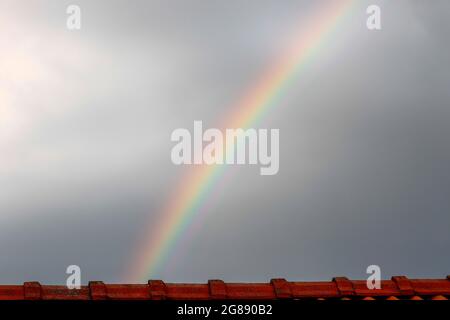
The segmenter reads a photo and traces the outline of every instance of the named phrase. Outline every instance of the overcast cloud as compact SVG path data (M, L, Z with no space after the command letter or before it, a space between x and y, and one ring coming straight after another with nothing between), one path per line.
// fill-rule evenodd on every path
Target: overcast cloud
M65 268L74 263L82 268L83 281L121 282L140 233L158 226L162 211L187 168L172 165L170 133L177 128L192 129L194 120L203 120L205 127L214 127L276 59L289 35L309 16L327 6L327 1L221 1L217 0L161 1L86 1L34 1L0 0L0 283L16 283L32 280L50 283L65 283ZM443 277L450 273L450 89L450 2L445 0L425 1L360 1L286 92L280 101L259 124L261 128L280 128L280 170L276 176L260 176L257 166L233 167L220 195L213 200L195 235L185 244L183 255L171 258L172 266L157 276L167 281L200 282L217 277L227 281L267 281L275 276L293 280L329 279L339 275L364 279L367 265L380 265L383 278L401 274L413 277ZM382 10L382 31L368 31L365 25L367 4L378 3ZM70 32L66 28L66 6L75 3L82 8L82 30Z

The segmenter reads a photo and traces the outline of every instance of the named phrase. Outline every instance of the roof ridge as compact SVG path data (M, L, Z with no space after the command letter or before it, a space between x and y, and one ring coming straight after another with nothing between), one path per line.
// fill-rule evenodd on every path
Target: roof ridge
M260 299L264 300L279 299L360 299L368 298L381 299L405 298L410 299L418 297L424 299L448 299L450 295L450 275L443 279L410 279L405 276L396 276L388 280L381 280L381 289L369 289L366 284L366 280L350 280L345 277L336 277L329 281L288 281L282 278L273 279L267 283L225 282L221 280L210 280L206 283L167 283L161 280L150 280L145 284L106 284L101 281L92 281L86 286L82 286L78 289L70 289L62 285L43 285L38 282L26 282L22 285L0 285L0 300L104 300L108 299L135 300L202 300L225 299Z

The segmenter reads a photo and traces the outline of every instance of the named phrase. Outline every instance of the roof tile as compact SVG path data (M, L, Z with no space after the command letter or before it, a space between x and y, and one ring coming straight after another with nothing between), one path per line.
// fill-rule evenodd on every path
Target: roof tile
M41 286L39 282L25 282L23 286L24 290L24 299L27 300L38 300L42 299L42 290Z
M91 281L90 283L89 281L89 286L90 296L92 300L105 300L107 297L106 290L106 286L103 282L99 281Z
M392 281L394 281L396 283L401 295L411 295L415 293L410 281L406 276L394 276L393 278L392 276Z
M276 298L281 299L291 298L293 297L290 286L286 279L273 279L272 278L271 283L274 289L275 295Z
M311 282L290 282L284 279L273 279L268 283L226 283L221 280L211 280L204 284L194 284L166 283L160 280L149 280L147 284L105 284L100 281L90 282L88 286L83 286L79 289L70 289L65 286L42 285L38 282L26 282L22 285L0 285L0 300L104 300L108 299L121 300L139 300L146 299L159 300L163 299L178 300L236 299L313 299L317 300L332 299L349 300L353 299L372 300L397 300L401 299L422 300L447 300L450 296L450 278L440 279L409 279L404 276L398 276L388 280L382 280L380 289L368 289L365 280L350 280L344 277L336 277L333 281Z
M221 299L226 299L228 295L227 294L227 288L225 284L222 280L209 280L208 282L209 288L209 292L211 299L216 299L214 300Z
M336 277L332 279L335 282L340 294L340 295L347 296L351 296L355 294L355 291L352 283L348 278L344 277Z

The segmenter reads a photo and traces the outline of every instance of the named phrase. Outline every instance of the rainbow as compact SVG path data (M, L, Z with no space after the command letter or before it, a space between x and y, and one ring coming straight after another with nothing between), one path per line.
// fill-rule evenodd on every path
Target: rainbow
M255 126L276 103L297 77L301 71L321 48L343 18L350 12L355 0L336 0L331 2L311 19L307 29L303 23L299 34L295 35L291 44L283 53L278 61L264 73L263 77L259 80L237 105L223 123L222 128L247 128L251 126ZM226 165L197 165L191 167L183 178L162 216L164 220L158 225L151 225L140 240L131 266L126 275L128 281L142 281L154 276L169 258L180 239L188 230L199 213L218 182L224 174Z

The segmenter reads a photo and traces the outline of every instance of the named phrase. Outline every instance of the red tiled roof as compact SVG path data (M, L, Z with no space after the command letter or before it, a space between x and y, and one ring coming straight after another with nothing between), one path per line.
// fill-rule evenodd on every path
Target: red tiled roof
M220 280L211 280L206 284L184 284L166 283L160 280L151 280L146 284L106 284L98 281L90 282L88 286L83 286L79 289L69 289L64 286L42 285L37 282L26 282L22 285L0 285L0 300L155 300L179 300L258 299L266 300L279 299L337 299L346 300L350 299L367 300L399 300L403 299L416 300L448 300L450 296L450 275L445 279L408 279L404 275L381 281L381 289L368 290L365 280L350 280L344 277L338 277L328 282L290 282L283 279L273 279L268 283L226 283Z

